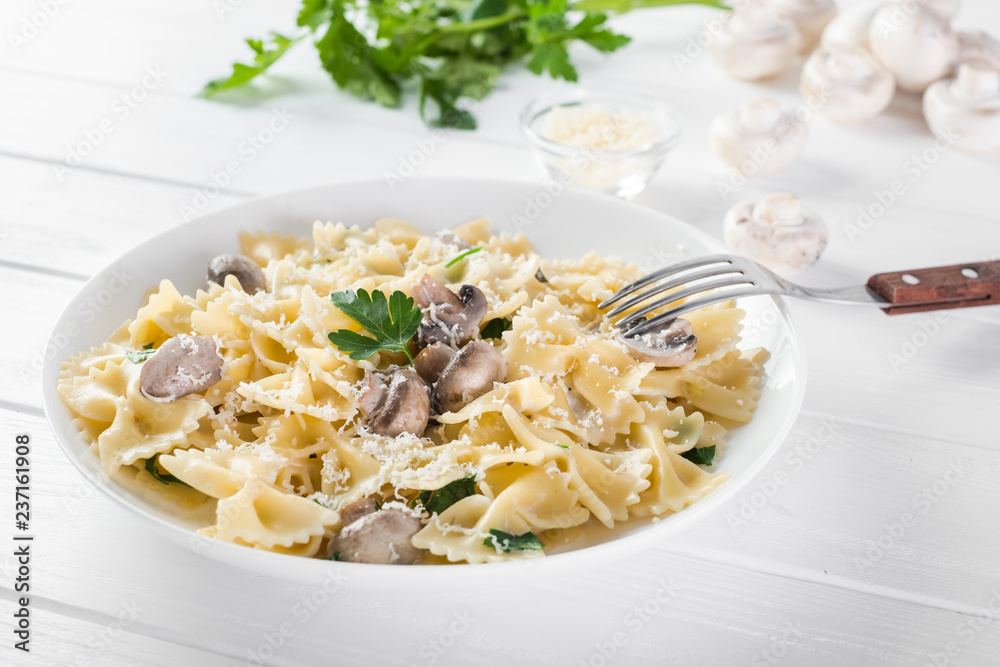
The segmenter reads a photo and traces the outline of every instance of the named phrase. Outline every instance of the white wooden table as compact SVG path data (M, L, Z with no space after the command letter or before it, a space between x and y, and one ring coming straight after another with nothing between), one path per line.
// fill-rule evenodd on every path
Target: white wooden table
M428 134L411 104L399 112L363 104L335 90L305 45L275 69L274 96L253 105L231 106L194 97L200 86L246 54L240 38L291 25L297 2L259 0L5 0L0 6L0 283L3 287L0 486L4 528L0 533L0 664L35 665L653 665L1000 665L1000 381L999 310L990 308L890 318L875 310L848 310L803 303L790 304L809 358L809 386L803 412L777 457L738 499L683 535L595 571L527 585L503 581L495 590L430 592L393 605L346 585L320 606L309 602L313 589L228 567L176 546L88 486L55 444L41 408L39 371L48 333L67 301L90 275L141 240L183 221L189 209L213 210L259 195L319 183L383 177ZM832 240L821 263L805 277L814 285L858 282L875 272L996 257L1000 249L1000 162L933 148L915 98L903 97L881 118L861 128L843 128L816 119L802 162L780 178L750 183L738 195L751 200L774 191L793 191L828 218ZM673 59L713 14L701 7L641 12L618 22L636 41L610 60L581 48L575 54L585 86L657 94L671 99L687 123L684 139L638 202L678 217L717 237L726 208L714 185L727 174L707 148L710 117L761 94L798 101L794 75L761 87L730 81L703 56L679 72ZM482 127L475 133L450 132L418 170L418 176L541 177L515 126L519 108L553 83L515 71L477 111ZM32 436L34 550L31 577L31 654L13 649L16 564L12 552L14 434ZM1000 5L993 0L967 0L956 25L1000 31ZM242 141L282 111L292 119L253 161L238 151ZM857 210L872 203L898 178L907 188L882 216L859 226ZM199 204L196 196L231 159L246 161L230 185ZM60 169L74 146L81 153L94 144L77 167ZM9 34L28 35L16 51Z

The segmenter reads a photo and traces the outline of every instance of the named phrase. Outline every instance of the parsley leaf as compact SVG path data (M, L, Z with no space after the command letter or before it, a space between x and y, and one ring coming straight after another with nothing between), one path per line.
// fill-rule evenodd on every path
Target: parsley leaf
M155 455L144 460L144 469L156 480L164 484L177 483L192 488L186 483L174 476L166 473L161 473L157 467L157 460L159 455Z
M418 496L415 503L423 506L426 511L432 514L439 514L458 501L475 493L475 476L468 476L453 481L439 489L431 491L422 491Z
M246 42L254 52L252 64L234 63L232 73L229 77L213 80L206 84L202 94L207 97L223 91L245 85L268 69L295 44L307 35L304 34L293 39L272 31L267 41L256 39L247 39Z
M234 64L231 76L206 84L205 96L247 84L265 71L297 42L311 36L322 65L339 88L351 94L390 107L402 107L403 96L416 90L421 117L432 126L471 130L478 125L466 101L483 99L493 91L504 67L523 63L530 71L576 82L578 75L570 60L568 46L579 41L603 53L615 51L630 41L607 27L608 12L623 13L640 8L692 4L727 9L728 0L404 0L303 0L295 22L301 32L291 37L275 33L265 40L247 40L254 54L251 62Z
M422 317L421 309L415 306L413 298L400 291L395 291L387 298L383 292L374 289L371 294L362 289L357 291L342 291L331 294L331 300L340 310L370 333L374 338L346 329L342 329L328 334L328 338L338 349L349 354L351 359L364 360L381 351L403 352L412 360L407 344L419 327Z
M343 552L334 552L326 559L328 560L335 561L339 561L341 557Z
M716 446L712 445L707 447L693 448L685 452L681 453L681 456L696 464L710 466L714 458L716 451Z
M572 448L568 445L564 445L559 443L553 443L557 446L568 450Z
M155 354L156 350L152 349L150 346L146 346L141 350L127 350L125 355L128 360L134 364L138 364L143 362Z
M512 320L508 318L494 318L487 322L481 331L481 338L500 339L505 331L510 330L512 326Z
M449 268L456 264L460 261L471 255L483 250L483 246L478 246L463 252L455 257L446 264L444 268Z
M544 546L537 536L530 531L519 535L510 534L496 529L490 529L491 537L484 539L484 545L488 547L498 547L505 552L516 551L539 550L543 550Z

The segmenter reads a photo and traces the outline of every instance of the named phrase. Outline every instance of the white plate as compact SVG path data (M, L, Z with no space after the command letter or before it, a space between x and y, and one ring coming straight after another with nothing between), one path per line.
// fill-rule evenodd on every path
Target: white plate
M168 277L182 293L191 294L204 285L206 265L215 254L238 251L237 232L246 229L309 236L314 220L333 220L364 227L383 215L407 220L428 233L484 215L492 220L494 232L525 232L543 258L575 259L590 251L616 256L653 269L680 258L724 251L716 241L679 221L639 205L580 190L549 192L540 184L453 179L427 180L413 179L392 190L382 180L325 186L265 197L199 218L170 230L133 249L89 280L56 323L52 338L61 337L55 349L83 350L101 343L140 307L149 288ZM76 430L55 389L62 359L48 359L43 372L45 409L52 427L67 455L88 480L116 501L160 527L164 536L203 555L266 574L314 582L343 567L354 582L379 589L397 586L402 580L432 584L443 580L467 585L489 573L498 577L542 575L551 568L588 567L622 549L637 549L652 541L663 541L710 513L738 493L778 449L799 411L805 384L805 359L783 305L769 296L739 300L747 314L749 345L766 347L770 353L762 395L753 422L734 431L718 470L729 473L731 480L698 504L656 523L631 521L616 529L613 539L585 549L514 563L492 564L486 567L401 567L339 563L281 555L202 538L192 532L192 523L151 504L140 494L110 481Z

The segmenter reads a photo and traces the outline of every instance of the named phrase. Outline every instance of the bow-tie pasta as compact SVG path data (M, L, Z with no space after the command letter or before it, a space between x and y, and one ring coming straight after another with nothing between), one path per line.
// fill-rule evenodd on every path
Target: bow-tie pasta
M493 235L485 218L428 236L401 220L383 218L369 228L317 222L309 239L254 232L240 234L240 253L205 258L210 280L189 297L163 279L105 343L65 360L57 391L109 477L158 498L201 525L201 535L280 554L368 563L481 563L535 558L613 537L616 526L682 511L727 481L714 465L725 453L727 430L750 420L759 400L767 351L739 346L743 312L730 303L699 309L670 325L669 352L651 355L605 320L597 304L642 275L639 267L592 253L578 260L545 261L535 253L526 237Z

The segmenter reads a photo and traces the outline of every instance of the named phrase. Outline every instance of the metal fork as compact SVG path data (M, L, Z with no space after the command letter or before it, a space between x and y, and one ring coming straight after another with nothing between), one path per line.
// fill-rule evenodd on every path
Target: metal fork
M618 304L605 315L611 318L639 306L615 324L630 338L654 329L684 313L727 300L758 295L780 295L841 304L867 304L880 306L887 314L895 314L985 305L1000 303L1000 260L925 269L876 274L866 284L841 288L807 288L794 284L754 261L736 255L712 255L679 263L654 272L627 286L599 305L600 310ZM685 301L647 319L647 315L683 300ZM676 290L659 299L650 299L670 290Z

